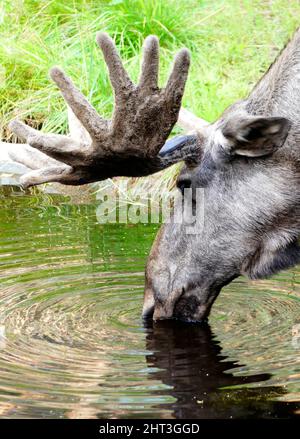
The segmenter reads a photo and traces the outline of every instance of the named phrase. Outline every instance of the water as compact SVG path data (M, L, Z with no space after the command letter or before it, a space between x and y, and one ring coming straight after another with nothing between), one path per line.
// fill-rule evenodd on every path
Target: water
M98 225L96 218L96 205L75 205L60 197L25 195L16 191L2 189L0 196L0 405L0 416L6 418L185 418L212 418L291 417L300 415L300 270L295 269L285 272L270 280L252 283L240 278L221 293L214 307L209 327L168 322L144 325L141 319L144 263L158 227L151 225Z

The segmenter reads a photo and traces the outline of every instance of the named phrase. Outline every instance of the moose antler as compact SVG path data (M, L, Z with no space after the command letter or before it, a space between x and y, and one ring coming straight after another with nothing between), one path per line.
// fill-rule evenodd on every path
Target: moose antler
M75 185L98 181L114 176L144 176L169 166L173 162L158 155L177 120L188 72L190 60L189 52L183 48L176 56L173 68L165 88L159 89L157 84L159 60L159 43L156 37L150 36L145 39L141 73L138 85L134 85L125 70L112 40L107 34L99 33L96 39L104 55L115 97L115 105L112 120L106 120L99 116L95 109L75 86L62 70L57 67L51 68L50 75L59 88L66 102L85 130L85 134L77 138L54 134L44 134L15 119L10 124L10 129L19 137L24 140L32 147L47 155L49 164L29 172L22 177L22 184L26 187L52 181ZM31 168L36 168L35 164L26 163ZM30 149L27 155L27 161L30 161ZM176 161L183 160L177 156Z

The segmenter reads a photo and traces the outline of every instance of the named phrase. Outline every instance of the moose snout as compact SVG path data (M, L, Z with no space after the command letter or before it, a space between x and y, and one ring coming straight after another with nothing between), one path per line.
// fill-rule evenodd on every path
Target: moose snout
M156 299L153 291L148 288L145 292L143 311L143 318L153 318L154 321L170 319L174 319L186 322L202 323L206 323L210 312L213 301L208 298L201 299L201 295L192 293L186 292L184 288L173 290L166 298L161 299L158 294Z
M173 314L173 318L183 321L188 322L206 323L208 319L212 305L215 298L209 297L205 294L202 295L200 290L199 292L186 293L179 299L175 305Z

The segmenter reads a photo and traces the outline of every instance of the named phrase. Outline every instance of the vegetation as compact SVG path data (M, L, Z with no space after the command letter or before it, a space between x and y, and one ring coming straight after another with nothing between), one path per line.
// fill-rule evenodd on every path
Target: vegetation
M298 0L146 0L46 0L2 0L0 7L0 130L2 138L10 137L5 127L12 117L18 116L47 131L66 132L66 111L64 103L53 83L48 78L49 67L57 64L63 67L92 102L102 115L109 116L112 108L112 93L103 61L95 42L95 31L107 31L116 41L128 69L134 80L138 77L142 40L149 34L158 34L161 44L161 82L166 77L174 54L179 48L186 46L192 51L192 66L184 100L184 106L203 118L212 121L231 103L245 95L268 66L271 61L299 24L300 4Z

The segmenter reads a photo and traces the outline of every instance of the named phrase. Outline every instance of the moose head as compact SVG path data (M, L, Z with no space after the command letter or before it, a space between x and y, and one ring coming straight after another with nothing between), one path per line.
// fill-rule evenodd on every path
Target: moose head
M133 84L123 66L112 40L105 34L98 34L97 40L106 61L115 96L115 109L111 120L103 120L60 68L53 68L50 74L60 89L65 100L84 128L85 135L77 138L53 134L43 134L18 121L13 121L10 126L13 132L27 142L21 154L20 146L12 149L10 153L14 160L25 164L33 170L22 178L24 187L53 181L74 185L102 180L114 176L139 176L148 175L183 160L184 165L177 180L178 190L194 213L200 204L203 211L200 222L193 233L187 233L191 223L171 221L161 227L147 262L143 316L158 319L176 318L187 321L205 321L220 290L238 276L245 275L252 279L263 278L298 263L300 259L300 250L297 242L300 228L300 154L300 31L294 37L247 98L230 106L215 123L195 127L195 132L189 135L167 139L178 117L189 65L189 53L185 48L179 52L165 88L159 89L157 84L159 56L158 39L151 36L145 40L142 68L138 85Z

